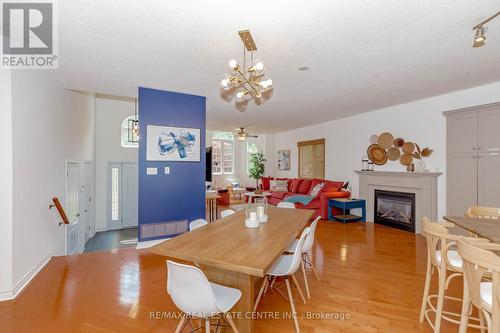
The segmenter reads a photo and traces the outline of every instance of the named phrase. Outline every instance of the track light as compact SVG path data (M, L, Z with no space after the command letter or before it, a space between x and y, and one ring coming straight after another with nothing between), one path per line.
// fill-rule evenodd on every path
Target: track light
M484 46L486 38L485 34L487 30L487 27L483 25L491 21L497 17L500 16L500 12L498 12L484 20L472 28L475 32L474 39L473 48L478 48Z
M487 27L481 26L479 26L476 30L474 39L473 48L477 48L481 47L485 45L486 36L485 34L487 30Z

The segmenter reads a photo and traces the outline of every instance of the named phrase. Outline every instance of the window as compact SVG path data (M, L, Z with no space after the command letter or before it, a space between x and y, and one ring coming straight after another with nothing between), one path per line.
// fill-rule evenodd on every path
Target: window
M214 132L212 139L212 174L233 174L234 164L234 135L230 132Z
M139 119L135 117L137 116L132 115L124 119L124 120L121 125L121 146L124 147L138 147L139 139L139 133L133 130L134 122L138 120Z
M299 157L299 178L315 178L324 179L325 173L325 139L319 139L317 140L313 140L301 142L297 143L298 147Z
M119 168L115 167L114 166L111 170L111 217L112 221L116 221L120 219L119 212L119 195L120 191L119 186Z
M247 141L247 175L249 172L251 155L259 152L258 149L258 147L255 142L251 141Z

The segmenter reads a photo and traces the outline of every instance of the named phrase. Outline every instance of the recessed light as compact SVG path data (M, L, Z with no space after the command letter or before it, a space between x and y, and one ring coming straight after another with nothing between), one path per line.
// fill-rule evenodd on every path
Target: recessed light
M309 66L301 66L297 68L299 69L297 70L301 71L305 71L309 70Z

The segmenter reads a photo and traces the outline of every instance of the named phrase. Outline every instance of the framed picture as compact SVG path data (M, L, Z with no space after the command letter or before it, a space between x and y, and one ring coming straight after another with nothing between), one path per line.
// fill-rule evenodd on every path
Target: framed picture
M278 170L290 170L290 150L279 150L278 153Z
M200 129L194 128L186 128L165 126L147 125L147 136L146 145L147 149L146 154L146 159L149 161L175 161L200 162Z

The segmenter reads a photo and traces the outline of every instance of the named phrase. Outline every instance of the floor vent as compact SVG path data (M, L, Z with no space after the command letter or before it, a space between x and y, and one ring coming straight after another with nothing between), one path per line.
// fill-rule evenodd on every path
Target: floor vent
M181 220L179 221L171 221L155 223L145 224L141 224L140 229L141 227L141 239L146 238L158 237L163 236L171 236L181 234L188 231L188 220Z

